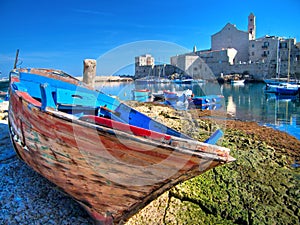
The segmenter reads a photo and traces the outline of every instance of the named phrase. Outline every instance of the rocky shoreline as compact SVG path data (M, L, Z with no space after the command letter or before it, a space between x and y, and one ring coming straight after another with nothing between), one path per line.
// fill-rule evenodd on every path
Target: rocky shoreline
M159 120L200 140L206 139L217 127L221 127L225 132L224 137L219 144L230 148L233 156L237 158L236 162L211 170L200 176L176 186L151 203L128 221L127 224L299 224L300 214L300 174L298 164L300 157L300 141L283 132L276 131L270 128L260 126L253 122L246 122L231 120L208 119L212 112L187 112L176 111L169 107L152 104L138 104L134 102L130 104L145 113ZM0 183L1 187L0 194L0 224L92 224L92 221L85 211L71 198L59 192L54 185L38 174L17 158L14 152L9 139L7 121L2 120L0 124Z

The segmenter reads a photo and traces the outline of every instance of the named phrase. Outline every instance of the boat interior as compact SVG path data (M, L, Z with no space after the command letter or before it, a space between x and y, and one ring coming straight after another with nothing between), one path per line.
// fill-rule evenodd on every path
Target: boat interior
M93 117L95 121L101 122L107 119L137 127L177 137L182 137L187 139L191 139L190 137L166 126L154 120L142 113L128 106L117 99L103 93L99 91L90 89L79 81L75 81L81 85L61 81L47 76L41 76L37 74L25 72L18 72L18 79L12 83L12 88L17 91L26 93L27 99L32 98L31 103L45 111L50 108L51 109L69 114L81 120L89 120ZM98 119L102 117L102 121Z

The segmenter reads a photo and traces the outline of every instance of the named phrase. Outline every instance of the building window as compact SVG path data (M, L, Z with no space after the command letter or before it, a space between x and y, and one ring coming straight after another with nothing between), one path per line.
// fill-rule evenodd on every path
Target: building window
M254 54L256 53L252 52L252 56L256 55Z
M252 48L256 47L254 46L256 45L252 44Z
M261 47L265 49L266 48L268 48L269 44L269 42L264 42L263 46Z
M265 50L262 55L262 57L267 57L267 54Z
M287 48L287 43L285 42L286 43L281 43L279 44L279 48Z

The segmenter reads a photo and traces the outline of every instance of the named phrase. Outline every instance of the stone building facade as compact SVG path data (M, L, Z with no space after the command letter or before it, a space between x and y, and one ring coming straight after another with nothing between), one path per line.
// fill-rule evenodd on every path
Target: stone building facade
M155 61L153 57L149 54L144 54L146 55L143 55L135 57L135 75L138 79L140 77L151 76L152 74L152 70L154 66Z
M297 65L300 59L300 53L299 49L296 44L296 38L290 38L286 39L281 37L269 36L264 36L266 37L259 38L255 40L250 41L249 48L249 63L260 63L260 62L268 64L268 71L275 75L280 76L287 77L288 73L293 74L297 73Z
M267 36L256 39L256 17L252 12L248 17L248 30L244 31L238 30L234 24L227 23L223 29L211 36L211 49L198 51L195 46L192 52L171 57L169 68L175 67L167 71L171 73L175 71L188 74L196 79L206 79L217 78L224 74L250 74L254 79L261 80L279 75L281 77L287 77L288 73L292 77L300 79L300 44L296 42L296 38L285 38L265 35ZM146 60L142 60L144 56L136 57L136 72L135 77L139 77L146 76L154 71L154 60L152 65L145 64Z
M241 74L250 74L254 79L261 80L279 75L281 77L287 77L288 72L294 78L300 79L300 44L297 44L295 38L285 38L265 35L267 36L256 39L256 18L252 12L248 17L248 31L241 31L237 29L235 25L228 23L222 30L211 36L211 50L195 51L194 54L200 57L203 60L194 60L207 65L216 78L224 74L232 74L236 73ZM185 55L189 55L193 53L188 53Z
M248 61L248 52L249 40L250 34L247 32L238 30L235 25L228 23L221 31L211 36L211 51L216 51L224 49L233 48L237 50L237 54L234 60L236 62L241 62Z

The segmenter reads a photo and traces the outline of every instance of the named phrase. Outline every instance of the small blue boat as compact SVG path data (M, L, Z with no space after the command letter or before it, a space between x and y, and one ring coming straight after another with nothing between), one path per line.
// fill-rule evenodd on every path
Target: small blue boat
M295 84L284 83L279 85L278 86L276 90L276 94L281 95L297 95L299 93L300 87L300 86Z
M224 96L222 95L208 95L204 96L196 96L192 97L189 101L189 108L194 108L204 110L214 110L218 109L222 107L222 101L224 100Z
M134 98L132 99L140 102L144 102L148 101L150 96L151 96L150 91L149 89L136 89L132 90L133 97Z

